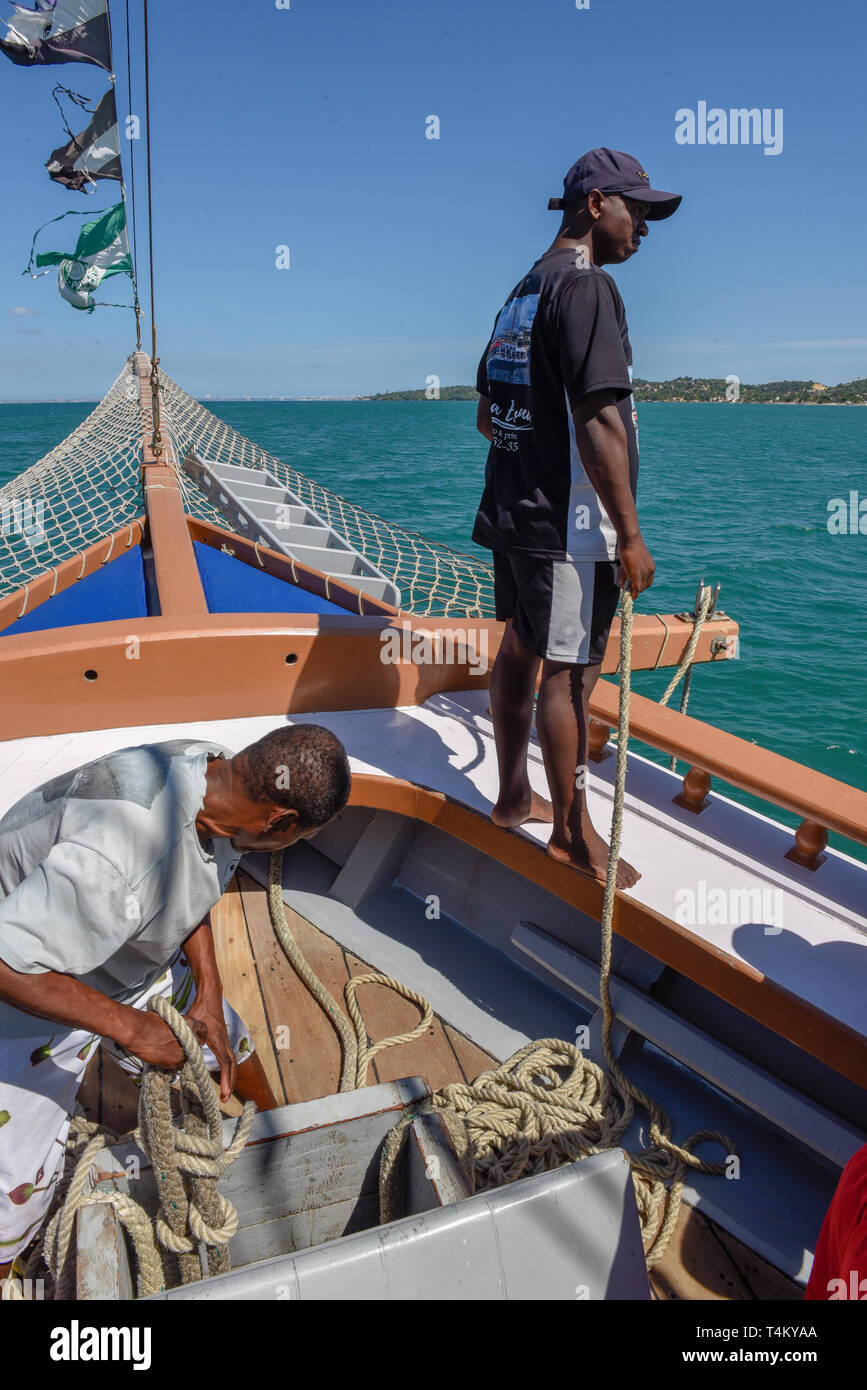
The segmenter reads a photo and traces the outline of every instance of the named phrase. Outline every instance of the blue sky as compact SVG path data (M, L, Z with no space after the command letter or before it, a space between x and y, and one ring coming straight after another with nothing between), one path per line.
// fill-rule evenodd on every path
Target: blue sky
M434 373L445 384L471 381L498 307L556 232L558 217L545 208L570 164L586 149L603 143L636 154L657 186L684 193L681 211L652 229L638 257L614 271L626 303L638 376L739 375L744 382L805 376L829 383L866 375L864 8L853 0L824 8L802 0L741 0L709 6L690 0L591 0L587 10L568 0L296 0L285 11L269 0L151 0L155 239L160 350L165 369L195 394L348 394L421 386ZM53 278L22 279L34 228L68 208L103 208L116 199L109 183L88 199L51 184L42 166L64 135L50 93L56 80L93 97L105 90L105 75L85 64L21 70L0 56L0 104L5 168L0 230L0 398L99 397L134 345L132 315L112 308L81 315L60 300ZM675 112L703 101L710 107L783 108L783 149L767 156L760 145L685 145L675 142ZM113 0L120 108L126 105L122 3ZM440 140L424 138L429 115L440 117ZM290 269L274 266L278 245L290 246ZM124 281L113 280L108 298L124 298ZM136 176L143 191L143 140ZM132 108L144 110L138 81Z

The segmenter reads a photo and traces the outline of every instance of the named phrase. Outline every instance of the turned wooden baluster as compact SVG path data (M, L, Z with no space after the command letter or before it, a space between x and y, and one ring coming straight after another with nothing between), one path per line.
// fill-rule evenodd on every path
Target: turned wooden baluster
M603 722L591 718L589 722L588 740L589 744L588 756L592 761L600 762L611 754L611 750L606 748L611 732L610 727Z
M691 766L683 778L683 791L673 799L675 803L694 813L698 814L710 804L711 776L699 767Z
M786 853L785 857L811 870L815 870L828 858L823 852L828 843L828 830L810 819L804 819L795 833L795 845Z

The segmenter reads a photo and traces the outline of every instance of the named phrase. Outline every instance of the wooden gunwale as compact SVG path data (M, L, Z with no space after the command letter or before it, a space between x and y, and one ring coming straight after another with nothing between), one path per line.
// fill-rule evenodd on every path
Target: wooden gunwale
M8 713L2 730L4 739L132 725L266 714L391 707L419 704L440 691L484 688L487 676L466 662L383 663L381 633L397 625L398 616L209 614L122 620L9 636L0 645L0 687ZM867 844L867 793L633 693L631 726L634 737L703 769L737 787L862 844ZM483 633L490 653L497 649L503 626L491 620L465 620L459 624L402 614L399 623L428 632L455 628L474 637L478 652ZM618 687L600 680L591 700L591 715L608 724L616 723ZM146 660L129 660L129 637L139 638ZM85 670L97 672L97 679L84 680Z
M5 708L2 739L147 724L358 708L384 708L418 704L444 690L483 688L486 676L465 662L445 663L383 662L381 635L396 619L335 614L208 614L197 616L128 619L8 636L0 644L0 697ZM490 630L492 622L473 625Z
M420 615L397 609L310 566L218 526L186 516L191 539L221 550L226 547L240 562L273 575L319 597L326 597L350 614L360 616L399 616L415 629L431 632L455 630L476 635L483 629L488 633L487 670L493 665L504 625L493 620L458 616ZM26 597L27 612L94 571L120 552L120 540L128 549L130 527L137 532L136 543L148 542L147 516L141 515L91 546L0 599L0 631L18 620ZM692 631L692 623L670 615L637 615L634 621L633 670L675 667L683 656ZM702 630L694 659L705 664L727 659L719 652L711 652L711 644L719 638L737 635L738 623L728 618ZM612 627L602 671L614 672L619 659L619 619ZM668 627L668 635L660 635L661 618ZM95 633L104 624L90 624ZM56 635L73 629L54 629Z
M492 625L496 633L496 643L489 651L487 666L491 668L499 646L503 624L454 613L447 615L421 615L398 609L304 563L217 525L189 517L188 522L193 539L217 548L228 547L236 558L253 567L260 567L279 578L293 581L299 586L363 616L377 613L400 616L413 624L414 628L433 631L459 628L472 631L480 621ZM635 615L633 622L632 670L675 668L682 660L693 631L693 621L672 614ZM721 640L737 637L739 630L737 620L721 616L704 627L699 637L694 659L698 663L711 663L730 659L720 648ZM614 672L619 662L619 618L612 625L602 669L606 673Z

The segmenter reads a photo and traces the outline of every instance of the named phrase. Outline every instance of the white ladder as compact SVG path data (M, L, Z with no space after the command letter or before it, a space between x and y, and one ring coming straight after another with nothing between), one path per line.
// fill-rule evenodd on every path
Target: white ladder
M185 469L235 530L246 537L290 556L399 609L402 595L396 584L354 548L316 512L267 470L209 461L191 452L184 461Z

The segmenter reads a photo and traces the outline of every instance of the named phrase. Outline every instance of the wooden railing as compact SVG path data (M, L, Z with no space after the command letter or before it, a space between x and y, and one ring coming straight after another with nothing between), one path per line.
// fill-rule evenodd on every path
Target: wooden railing
M630 710L630 731L636 738L661 751L685 760L689 765L676 803L698 814L708 805L712 776L717 776L730 784L803 818L787 857L813 870L822 864L830 830L862 844L867 844L867 793L672 709L632 692ZM606 746L612 727L617 725L619 693L617 685L600 679L591 699L590 757L597 761L606 756Z

